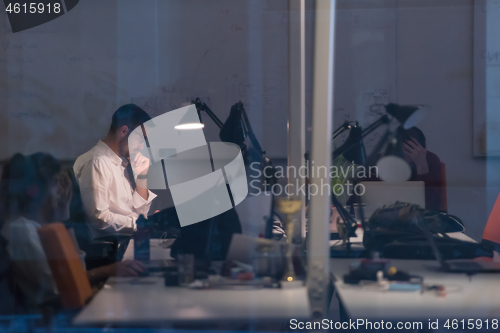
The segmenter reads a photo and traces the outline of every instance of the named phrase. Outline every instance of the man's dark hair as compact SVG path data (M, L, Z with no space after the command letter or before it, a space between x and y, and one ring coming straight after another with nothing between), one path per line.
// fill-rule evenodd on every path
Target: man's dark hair
M112 117L112 121L110 129L110 132L114 133L123 126L127 126L130 132L134 130L137 127L150 120L151 118L143 109L138 106L134 104L127 104L122 106L116 110Z
M412 138L416 139L423 148L426 148L426 138L424 134L420 129L416 127L413 127L409 129L403 131L404 139L405 141L410 139Z

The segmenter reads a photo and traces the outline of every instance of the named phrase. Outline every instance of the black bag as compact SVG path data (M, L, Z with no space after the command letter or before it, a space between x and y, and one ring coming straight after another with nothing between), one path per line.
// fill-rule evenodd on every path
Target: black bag
M440 212L429 210L425 210L417 205L407 203L397 202L395 204L378 209L372 216L366 224L363 242L366 249L378 252L381 258L404 259L436 259L428 237L432 237L442 255L443 259L470 259L481 256L492 257L493 253L492 249L481 244L473 243L451 238L446 233L465 231L463 224L457 217Z

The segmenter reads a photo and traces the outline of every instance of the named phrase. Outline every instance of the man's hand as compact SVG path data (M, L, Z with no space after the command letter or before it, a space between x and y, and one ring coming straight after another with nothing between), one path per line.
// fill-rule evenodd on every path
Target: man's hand
M139 152L137 152L137 153L131 156L130 161L132 168L136 175L147 175L147 174L149 167L149 159L143 155Z
M136 277L143 273L146 267L142 262L133 260L128 260L120 262L110 265L110 270L111 276L115 275L117 276L132 277Z
M405 154L409 157L410 160L414 162L417 168L417 174L421 175L422 174L427 174L429 171L427 160L427 152L426 148L422 147L416 139L412 138L409 140L405 141L404 146L403 144Z
M149 166L149 159L144 156L139 152L137 152L129 159L133 170L137 176L136 183L136 190L139 195L146 200L148 199L149 195L147 188L147 179L146 177L148 172Z

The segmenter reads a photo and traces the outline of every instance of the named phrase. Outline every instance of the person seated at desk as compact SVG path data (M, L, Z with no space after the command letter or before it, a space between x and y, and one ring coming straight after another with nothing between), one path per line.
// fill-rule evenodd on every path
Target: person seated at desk
M427 150L426 145L426 138L422 131L416 127L404 130L401 126L396 130L401 133L404 141L403 148L404 158L411 168L411 178L407 181L423 181L425 185L425 201L426 209L439 211L441 207L442 195L442 191L441 186L442 182L441 161L437 155ZM352 195L346 203L351 206L355 201ZM365 179L371 181L380 180L373 174L371 178Z
M134 136L130 138L142 141L137 147L144 147L144 139L133 133L134 129L152 118L137 105L128 104L119 108L113 115L110 129L106 137L98 142L91 150L78 157L73 167L76 178L80 187L83 204L93 238L118 235L131 236L136 228L136 220L141 214L147 216L151 204L156 195L147 189L146 180L150 160L138 152L133 151L133 160L131 161L128 143L130 134ZM131 163L134 163L133 170L143 170L135 183Z
M401 126L396 130L403 136L403 148L404 158L411 168L411 177L407 181L423 181L425 185L425 209L438 211L441 209L442 195L442 182L441 161L437 155L427 150L426 145L426 138L422 131L416 127L405 130ZM369 178L362 181L376 181L380 180L375 173ZM347 201L347 205L353 205L356 201L355 197L351 196ZM380 157L378 155L377 161Z
M416 126L406 130L402 129L404 141L403 147L405 160L409 163L412 171L412 175L409 181L423 181L425 184L425 199L426 209L439 211L441 206L442 196L442 191L441 187L442 181L441 162L438 156L426 149L426 138L422 131Z
M37 153L29 156L18 154L14 155L4 168L0 182L1 221L5 221L0 234L7 240L7 251L11 258L13 266L13 274L16 285L24 296L25 307L29 309L36 309L41 305L56 301L58 293L37 230L44 224L66 220L69 216L69 205L72 195L72 186L67 174L61 173L60 163L50 155L42 153ZM143 263L133 261L128 261L101 267L87 272L88 277L91 284L96 284L113 275L132 276L138 276L144 269Z

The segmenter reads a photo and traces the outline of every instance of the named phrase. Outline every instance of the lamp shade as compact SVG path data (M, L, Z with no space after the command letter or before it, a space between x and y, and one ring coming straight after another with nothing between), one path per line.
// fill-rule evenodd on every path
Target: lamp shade
M425 114L425 109L421 106L402 106L392 103L385 106L387 113L394 117L404 128L404 129L408 129L415 126L424 118Z
M362 128L358 126L352 126L348 137L344 144L345 146L350 148L346 150L343 154L344 158L353 163L360 165L366 165L366 154L365 149L362 138Z
M226 121L221 129L219 136L223 142L229 142L234 143L238 145L242 145L246 138L247 134L243 121L242 108L242 103L237 103L231 107L230 114Z

